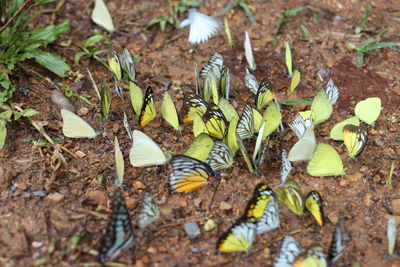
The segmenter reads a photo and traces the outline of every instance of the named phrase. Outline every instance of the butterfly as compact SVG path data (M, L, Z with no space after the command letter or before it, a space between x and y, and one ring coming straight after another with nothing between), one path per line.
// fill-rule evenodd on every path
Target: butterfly
M234 162L232 153L227 145L220 141L216 141L213 147L207 157L205 161L214 171L221 169L225 169L230 167L233 163Z
M293 146L288 155L288 159L291 161L308 161L312 159L314 151L315 151L317 144L313 128L311 125L310 127L306 129L303 135L295 145Z
M291 211L298 215L303 215L304 213L304 199L301 191L299 187L296 182L292 180L289 180L284 184L279 185L274 188L274 192L276 195L279 201L280 202L287 206Z
M388 220L387 230L388 244L388 251L391 256L395 255L396 241L397 240L396 233L396 218L395 216L391 216Z
M171 125L174 129L178 131L183 129L183 127L180 123L180 119L175 105L171 97L168 92L164 93L163 101L161 107L161 112L164 119L167 123Z
M345 125L342 131L343 140L348 152L350 156L350 157L354 158L355 157L361 153L365 147L367 140L368 132L366 128L362 126L361 127L352 125Z
M374 123L378 118L380 114L382 108L381 105L381 99L378 97L371 97L357 103L355 109L355 115L362 121L370 125L374 124Z
M256 140L256 143L252 159L250 158L246 149L240 137L236 134L236 137L237 145L242 154L246 164L250 172L254 173L258 172L259 169L263 162L265 158L268 146L268 140L263 139L263 134L265 126L265 122L263 122ZM263 144L263 140L265 140L264 142Z
M222 28L222 25L211 17L196 11L195 9L189 9L189 17L181 22L180 27L185 27L190 25L190 30L189 37L188 41L193 44L197 44L202 43L208 40L211 36Z
M140 116L142 108L143 102L143 96L141 88L140 88L133 82L129 82L129 91L131 104L133 108L135 115L136 119L137 118Z
M268 231L275 229L279 226L279 222L278 200L274 193L270 187L264 184L258 184L255 189L253 195L251 199L248 203L244 213L244 218L248 218L253 217L256 219L257 230L257 234L261 234Z
M123 76L127 76L126 79L127 80L134 81L136 78L136 71L134 61L131 54L130 54L129 50L125 48L122 53L123 54L119 55L120 62L121 68L123 72Z
M265 121L266 125L263 134L263 138L265 139L266 138L277 129L281 126L282 120L282 115L280 111L279 105L275 103L270 103L267 107L266 111L263 115L263 121Z
M221 93L224 98L228 100L230 95L229 96L230 86L230 73L229 68L223 65L221 71L220 87Z
M183 123L189 123L193 122L194 116L195 112L196 113L202 117L206 111L208 106L208 105L201 97L196 94L192 93L186 93L185 92L183 105L180 111L182 118Z
M239 116L235 108L231 103L230 101L222 97L219 100L219 101L218 105L228 122L230 122L234 119L238 119L239 121Z
M325 90L321 89L315 96L311 105L311 109L313 112L314 117L313 120L315 124L318 124L329 119L332 113L333 109L331 102L330 102L326 93Z
M183 192L188 193L198 189L214 181L216 175L209 165L203 162L193 158L187 156L179 155L173 157L171 161L172 168L172 172L170 176L169 182L170 186L174 192Z
M313 154L311 159L308 163L307 168L307 173L312 176L330 176L343 175L345 171L341 157L333 147L327 144L323 143L318 143L318 144Z
M224 253L244 251L248 251L251 247L257 233L257 229L256 224L252 221L256 220L253 218L242 218L235 222L229 230L222 234L218 241L217 246L217 250Z
M107 261L112 261L120 255L123 251L127 250L133 246L134 242L135 236L132 229L129 212L127 208L126 204L121 192L117 191L115 194L114 199L112 203L112 214L105 233L101 240L99 255L99 260L103 263Z
M196 136L196 137L192 143L183 155L186 156L202 161L205 161L208 156L213 148L214 144L215 144L211 137L207 134L203 133Z
M138 222L139 228L144 228L151 224L152 223L160 217L160 211L159 207L152 194L148 192L146 192L142 200L138 217Z
M133 144L132 145L129 156L130 162L133 167L143 167L166 164L170 158L170 154L165 154L159 146L149 137L144 133L138 130L134 130L132 133Z
M132 135L132 128L131 130L130 124L127 117L126 113L124 111L124 115L123 124L125 129L130 139L133 140Z
M258 111L263 110L261 109L265 106L274 99L275 95L271 88L271 85L268 79L264 79L260 84L258 89L257 90L255 101L256 107Z
M296 257L300 254L302 250L298 242L291 236L285 236L282 242L282 244L278 256L275 258L273 267L289 267L293 266L293 263Z
M322 199L320 195L317 191L311 191L306 195L305 200L305 207L312 215L316 220L320 226L323 226L324 222L323 221L323 207L322 209L323 204Z
M105 29L110 32L114 32L116 30L114 26L113 21L108 9L103 0L96 0L95 3L94 9L93 9L91 17L93 21L94 22Z
M342 136L343 127L347 125L351 125L358 126L360 125L360 121L357 116L353 116L339 123L338 123L331 129L330 134L330 138L334 139L332 140L343 141L343 134Z
M254 133L258 133L262 123L264 122L263 117L258 110L253 107L252 110L253 114L254 126Z
M331 243L328 254L328 261L330 265L334 264L342 255L349 242L351 241L351 238L347 232L345 228L344 214L340 214L338 223L335 228L335 230L333 234Z
M332 105L333 105L337 102L339 95L339 90L337 86L334 83L332 79L329 79L329 80L326 86L325 91L328 99L331 104Z
M320 246L315 246L297 256L293 263L293 267L327 267L328 263L325 255L322 250L323 250Z
M103 120L104 120L108 119L111 109L112 96L111 93L110 89L105 81L103 79L102 88L102 89L100 93L101 99L100 105L101 107L101 116Z
M252 71L253 71L256 69L256 65L253 54L252 49L252 48L249 35L247 31L245 31L245 40L244 44L245 52L245 56L248 64L248 68Z
M123 89L119 84L117 79L115 75L114 78L114 88L118 96L122 99L123 99Z
M252 108L250 104L246 104L244 107L243 111L237 126L236 133L241 140L243 140L249 138L253 136L255 131L254 128L254 121L253 112Z
M293 131L299 139L301 139L307 129L311 127L314 128L312 116L311 117L312 112L307 118L304 118L302 113L296 115L292 123L289 124L289 126Z
M89 124L80 117L74 113L70 111L65 109L61 109L61 115L63 119L63 127L62 129L63 133L66 137L75 138L93 138L97 136L100 132L97 131Z
M282 161L280 170L281 180L281 184L285 184L287 176L289 175L292 168L291 162L289 161L288 156L288 155L285 149L282 149L281 157L281 161Z
M235 155L237 151L239 148L237 139L236 130L238 122L238 118L233 118L229 123L229 124L227 132L225 139L225 142L228 146L233 155Z
M143 127L146 125L156 117L156 112L154 104L154 98L152 88L148 85L146 92L143 104L141 108L141 110L139 118L139 126Z
M122 78L122 71L121 64L119 56L116 51L112 51L111 57L108 60L108 64L110 69L114 74L117 78L119 80L123 79ZM100 1L99 0L95 0L98 1ZM101 1L103 0L100 0Z
M221 75L221 70L224 64L224 60L222 56L222 55L217 52L213 52L213 53L210 59L202 68L200 72L200 77L204 80L206 79L207 75L210 70L213 71L215 76L220 77Z
M207 128L210 135L217 138L222 139L223 139L226 133L227 127L227 123L228 123L225 117L220 108L216 105L212 103L211 103L203 117L203 120Z
M194 115L193 122L193 128L192 130L195 137L197 137L202 134L204 134L209 135L209 131L208 131L207 127L202 118L199 114L195 113Z
M115 171L116 177L115 181L118 186L121 186L123 182L124 172L124 168L125 168L124 164L124 160L122 152L119 145L118 139L115 135L114 145L115 163Z
M209 101L211 97L214 103L218 105L219 97L219 86L221 76L221 72L218 66L214 67L216 68L212 68L208 71L206 76L204 82L203 90L201 91L205 101Z
M256 95L260 86L257 80L249 68L246 68L245 83L246 88L247 88L255 95Z

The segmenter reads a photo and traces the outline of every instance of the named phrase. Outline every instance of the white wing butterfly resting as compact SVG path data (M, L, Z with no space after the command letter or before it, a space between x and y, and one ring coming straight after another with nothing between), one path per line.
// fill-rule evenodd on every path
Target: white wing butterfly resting
M331 105L335 104L339 97L339 91L338 87L334 84L332 79L329 79L328 83L327 83L325 91L329 101L330 101Z
M130 162L133 167L144 167L164 164L169 161L170 155L164 153L160 147L148 136L142 132L138 130L134 130L132 133L133 142L132 147L129 154Z
M334 264L342 255L344 251L351 239L351 238L345 227L344 215L340 214L339 220L335 228L335 230L333 234L331 243L328 254L328 261L330 265Z
M245 40L244 44L245 52L245 56L249 66L249 68L252 72L253 71L256 69L256 65L253 54L252 49L252 48L249 35L247 31L245 31Z
M123 155L121 150L120 147L117 136L115 136L114 144L114 148L115 166L115 171L116 177L115 181L116 185L121 186L122 186L123 181L124 173L125 168Z
M307 161L311 160L312 156L317 145L316 139L314 133L313 127L308 127L305 131L303 135L297 143L293 146L288 155L288 159L291 161Z
M288 158L288 154L286 150L284 149L282 149L281 157L282 161L280 170L281 180L281 184L285 184L288 175L289 175L292 168L291 162L290 162Z
M248 68L246 68L245 84L246 88L247 88L255 95L257 94L259 86L259 83L254 75L252 74L250 69Z
M74 113L70 111L65 109L61 109L61 115L63 119L63 127L62 129L63 133L66 137L75 138L93 138L97 136L100 132L96 131L92 126L80 117Z
M138 217L138 224L140 228L144 228L151 224L152 223L160 217L160 210L158 204L151 193L147 192L146 192L142 200Z
M312 127L313 127L313 123L312 116L308 117L310 118L304 119L303 116L301 114L297 114L292 123L289 124L289 127L295 132L296 136L300 139L304 134L307 128Z
M93 21L94 22L105 29L110 32L114 32L116 30L114 26L113 21L108 9L103 0L95 0L95 4L94 8L92 12L92 16L91 17Z
M216 141L213 147L207 157L205 161L207 163L208 163L213 170L216 171L220 169L224 169L228 168L232 165L234 161L232 152L226 144L220 141Z
M181 22L180 27L190 26L190 30L189 37L188 41L193 44L197 44L205 42L210 38L212 34L216 33L218 31L222 28L222 24L217 21L211 17L196 11L195 9L190 9L188 18Z
M296 257L300 254L302 250L298 242L291 236L285 236L282 243L280 251L274 262L274 267L289 267L293 266L293 263Z

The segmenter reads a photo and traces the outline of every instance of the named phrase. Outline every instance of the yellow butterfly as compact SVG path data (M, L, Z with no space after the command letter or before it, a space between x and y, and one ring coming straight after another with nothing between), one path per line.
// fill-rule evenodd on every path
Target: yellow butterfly
M235 222L232 227L219 238L217 245L217 250L224 253L244 251L248 251L251 247L257 232L256 224L254 222L256 218L243 218Z
M117 78L119 80L123 79L122 78L122 71L121 64L119 56L116 51L113 51L111 56L108 61L109 67L114 74Z
M206 111L208 106L208 105L201 97L196 94L192 93L185 93L184 98L184 102L182 107L180 111L182 118L183 123L192 123L194 119L194 114L197 114L196 113L202 117Z
M220 108L216 105L212 103L211 103L203 117L203 121L204 121L210 135L217 138L222 139L223 139L226 133L228 127L227 125L228 123L225 117Z
M201 133L194 139L192 143L183 155L186 156L202 161L205 161L207 157L212 149L214 145L214 141L212 139L209 135L205 133Z
M305 207L312 215L316 220L320 226L323 226L324 222L323 221L323 216L322 199L320 195L317 191L312 191L307 194L307 195L305 199Z
M203 162L193 158L186 156L181 155L177 156L174 156L171 161L172 167L172 172L170 176L169 182L170 186L174 192L180 192L188 193L198 189L205 186L210 183L214 181L216 175L209 165Z
M362 126L361 127L352 125L345 125L347 126L343 127L342 134L344 143L348 151L349 155L353 158L360 154L366 145L368 132L366 128Z
M281 202L287 206L291 211L298 215L303 215L304 211L304 199L301 191L296 182L292 180L287 180L286 184L282 184L275 187L274 191L277 196L279 200L279 202Z
M61 109L61 115L63 119L63 127L62 129L63 133L66 137L75 138L93 138L95 137L100 133L94 129L90 124L85 121L80 117L74 113L70 111L65 109Z
M180 123L180 119L177 110L173 101L171 97L168 92L165 92L164 95L163 101L161 107L161 111L162 115L166 122L170 124L174 129L178 131L183 129L183 127Z
M139 126L143 127L146 125L156 117L156 112L154 104L154 98L152 88L148 85L146 92L143 104L141 110L139 118Z
M322 248L318 246L315 246L297 256L293 263L293 267L327 267L328 263L325 255Z

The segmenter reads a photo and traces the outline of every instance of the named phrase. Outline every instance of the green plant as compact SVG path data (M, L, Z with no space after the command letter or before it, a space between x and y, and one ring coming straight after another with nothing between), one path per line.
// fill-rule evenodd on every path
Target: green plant
M252 12L251 9L247 3L247 0L236 0L238 1L234 1L229 4L221 11L215 15L214 16L214 17L218 17L224 15L236 7L238 7L242 8L250 21L253 25L257 24Z
M79 62L82 57L92 57L99 62L108 69L108 66L106 62L105 62L100 58L97 56L103 53L107 53L109 51L106 49L100 49L97 45L102 43L107 44L109 43L106 39L105 35L100 34L97 30L95 30L93 35L87 39L83 45L77 45L82 51L79 52L75 54L74 59L74 63L79 66Z
M372 5L369 3L367 3L367 5L365 9L363 18L359 21L359 27L358 25L355 29L355 33L358 34L362 32L371 32L371 30L366 26L366 22L367 22L369 16L372 9Z
M373 50L379 49L387 47L394 48L392 47L400 46L400 43L390 42L378 42L380 38L384 35L393 32L391 31L393 30L389 29L369 38L366 40L358 44L349 43L347 46L350 50L353 50L357 52L357 66L359 67L363 67L364 65L365 54L369 53Z
M280 30L284 23L286 23L287 18L293 16L294 16L299 12L306 10L310 12L313 16L314 23L317 23L317 12L309 7L295 7L284 12L278 17L275 23L274 37L272 43L274 47L277 45L278 39L277 37ZM304 33L304 28L302 28L302 29Z
M59 25L53 25L43 28L29 29L28 24L35 17L41 14L41 11L31 14L31 9L37 6L47 4L55 0L0 0L0 109L5 110L0 117L0 149L4 146L4 142L6 135L6 123L11 120L12 112L7 104L11 99L16 86L12 81L12 76L15 69L26 59L33 59L39 64L56 74L62 77L66 75L70 68L61 57L53 53L41 49L47 46L47 45L57 39L59 35L67 33L70 28L68 20ZM32 116L31 109L18 111L22 114L13 116L15 120L22 116L30 118Z
M201 5L201 1L199 0L182 0L177 3L172 4L170 0L169 1L170 8L169 12L169 16L164 17L155 17L150 20L146 27L147 28L151 27L155 25L159 24L160 30L164 33L168 24L176 28L178 27L180 22L179 17L181 15L189 8L192 7L200 7Z

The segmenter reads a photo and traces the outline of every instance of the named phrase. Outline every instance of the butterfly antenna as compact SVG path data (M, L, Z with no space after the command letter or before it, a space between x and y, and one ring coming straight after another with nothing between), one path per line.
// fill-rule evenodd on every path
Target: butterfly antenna
M221 179L218 179L218 181L212 197L208 208L208 211L210 211L211 207L215 197L216 193L218 189L218 187L220 183Z

